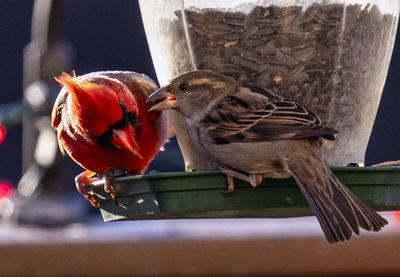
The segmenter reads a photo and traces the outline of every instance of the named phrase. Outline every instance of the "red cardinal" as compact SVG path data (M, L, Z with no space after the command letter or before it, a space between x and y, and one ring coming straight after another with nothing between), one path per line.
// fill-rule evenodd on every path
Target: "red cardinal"
M75 181L78 190L96 207L100 206L92 195L87 192L86 185L98 179L94 177L95 173L105 175L105 189L115 200L116 194L109 182L117 169L128 171L129 175L143 174L146 169L164 143L172 134L166 112L149 112L148 110L153 104L146 103L147 97L158 88L156 84L147 76L133 72L108 71L110 72L96 72L77 77L64 73L56 79L63 87L55 102L52 113L52 125L57 131L59 147L62 153L67 153L74 161L87 170L76 177Z

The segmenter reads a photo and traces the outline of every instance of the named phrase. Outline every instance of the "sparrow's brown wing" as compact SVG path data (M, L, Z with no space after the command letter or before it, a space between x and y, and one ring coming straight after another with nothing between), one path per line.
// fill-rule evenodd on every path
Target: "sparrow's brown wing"
M291 139L318 136L322 136L328 139L334 139L333 134L337 133L336 130L322 126L321 120L309 110L297 103L279 96L270 91L255 87L250 87L241 86L237 92L230 95L225 98L209 112L207 116L203 119L202 124L208 131L208 133L214 140L217 143L223 144L236 141L245 142L257 142L270 140Z

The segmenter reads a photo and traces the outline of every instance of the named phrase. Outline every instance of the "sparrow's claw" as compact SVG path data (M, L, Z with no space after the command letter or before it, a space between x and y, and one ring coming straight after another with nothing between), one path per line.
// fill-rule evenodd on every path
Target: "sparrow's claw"
M225 191L221 191L224 193L232 193L234 190L234 177L245 181L249 183L254 187L256 187L262 180L262 175L258 174L252 174L248 175L235 170L223 164L219 164L218 166L222 173L226 174L228 178L228 189Z
M87 185L93 182L98 180L98 178L94 177L93 176L97 173L90 171L85 171L75 177L75 181L78 192L80 192L94 207L99 208L100 206L96 199L95 198L92 192L87 190Z
M225 194L229 194L233 192L234 192L234 177L229 175L227 175L228 189L226 190L220 190L221 192Z
M228 188L227 193L231 193L234 192L234 177L229 175L227 177L228 184Z
M260 174L251 173L250 175L249 173L249 177L250 183L253 187L257 187L262 181L263 180L263 176Z

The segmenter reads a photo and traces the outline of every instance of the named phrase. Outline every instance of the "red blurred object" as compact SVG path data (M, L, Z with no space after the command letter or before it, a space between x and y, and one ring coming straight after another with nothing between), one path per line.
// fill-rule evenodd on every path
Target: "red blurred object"
M0 199L2 199L7 198L7 199L11 198L13 193L13 189L12 185L8 183L3 181L4 182L0 182Z
M6 136L6 130L4 126L0 123L0 144L3 142Z
M392 213L395 220L395 221L400 222L400 211L393 211Z

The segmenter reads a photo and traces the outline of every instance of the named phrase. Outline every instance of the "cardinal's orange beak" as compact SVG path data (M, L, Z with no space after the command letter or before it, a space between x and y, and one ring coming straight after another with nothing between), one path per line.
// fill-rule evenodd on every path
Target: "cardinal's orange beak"
M112 135L111 142L115 147L120 149L129 151L141 159L143 159L143 156L141 155L139 147L136 140L136 133L134 128L131 124L128 127L120 129L114 129Z

